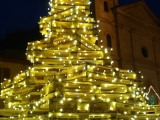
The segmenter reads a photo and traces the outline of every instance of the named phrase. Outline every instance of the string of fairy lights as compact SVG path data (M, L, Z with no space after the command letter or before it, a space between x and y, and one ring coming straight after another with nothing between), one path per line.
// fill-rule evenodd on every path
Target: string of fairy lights
M153 91L159 100L160 100L160 97L156 91L153 87L154 86L150 86L147 93L148 96L151 92L152 89Z
M9 116L9 119L29 120L31 119L44 120L48 119L57 120L69 120L67 119L76 120L83 120L102 119L123 119L138 120L142 119L149 120L159 120L159 113L151 114L147 111L151 111L155 112L155 106L151 106L146 103L145 99L147 95L144 91L141 80L143 79L142 74L127 70L122 70L118 68L112 68L113 61L110 55L112 50L103 46L98 47L95 43L98 39L98 33L101 32L100 27L100 21L95 22L94 19L89 17L90 13L90 0L53 0L49 1L50 9L49 15L40 19L40 31L45 36L45 40L36 41L28 43L27 52L26 54L28 59L34 64L23 72L23 71L12 79L4 81L1 85L2 91L0 96L4 99L5 109L14 110L13 114Z

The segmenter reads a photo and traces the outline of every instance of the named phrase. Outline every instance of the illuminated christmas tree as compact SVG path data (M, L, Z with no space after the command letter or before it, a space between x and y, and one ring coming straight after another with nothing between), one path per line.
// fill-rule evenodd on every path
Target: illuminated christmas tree
M1 86L2 90L1 95L5 102L4 116L9 119L22 120L89 120L156 120L160 119L158 107L147 105L145 99L146 95L143 91L141 79L142 79L141 73L135 73L131 71L112 67L113 62L110 56L111 49L99 47L95 44L98 39L98 32L100 32L98 22L95 22L94 19L90 18L90 0L54 0L50 2L50 11L49 16L41 18L40 23L41 33L45 36L44 40L32 42L28 43L27 54L28 59L33 63L33 66L28 68L29 69L19 74L13 79L4 81Z

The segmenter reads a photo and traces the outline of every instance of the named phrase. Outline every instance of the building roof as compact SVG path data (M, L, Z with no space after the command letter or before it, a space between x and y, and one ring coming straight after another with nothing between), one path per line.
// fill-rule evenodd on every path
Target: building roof
M122 11L128 14L138 18L144 21L157 26L158 24L158 26L160 25L160 21L157 17L145 2L144 0L139 0L139 1L124 5L120 6L117 7L118 12L119 11Z
M12 63L21 64L30 65L31 64L30 61L26 60L15 59L9 58L4 58L0 57L0 62L5 62Z

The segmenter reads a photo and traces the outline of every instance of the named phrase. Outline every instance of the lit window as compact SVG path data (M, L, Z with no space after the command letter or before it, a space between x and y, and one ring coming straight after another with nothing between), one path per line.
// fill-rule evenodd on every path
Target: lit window
M106 12L110 11L108 9L108 4L105 0L104 3L104 11Z

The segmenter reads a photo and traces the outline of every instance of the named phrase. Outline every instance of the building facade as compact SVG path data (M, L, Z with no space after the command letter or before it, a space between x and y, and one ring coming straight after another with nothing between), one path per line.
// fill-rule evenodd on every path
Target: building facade
M0 82L2 83L4 80L5 79L13 78L14 77L19 73L22 71L26 70L30 64L30 62L26 60L20 60L5 58L0 58Z
M144 76L144 80L143 82L147 89L149 86L153 86L157 92L158 94L160 91L160 53L159 55L160 47L160 22L159 20L149 8L146 3L142 0L140 0L137 2L121 6L118 6L118 0L93 0L92 5L95 9L96 10L92 11L97 21L100 20L99 27L101 31L99 34L99 40L101 40L96 42L100 46L109 48L113 48L112 57L114 60L114 66L122 68L136 71L140 71L143 75Z
M1 56L0 61L0 83L1 83L5 82L3 81L7 79L11 79L13 78L22 71L25 71L31 63L27 60L22 60L7 58L2 58ZM4 107L3 99L0 99L0 109L3 109ZM0 92L2 89L0 85L0 87Z

